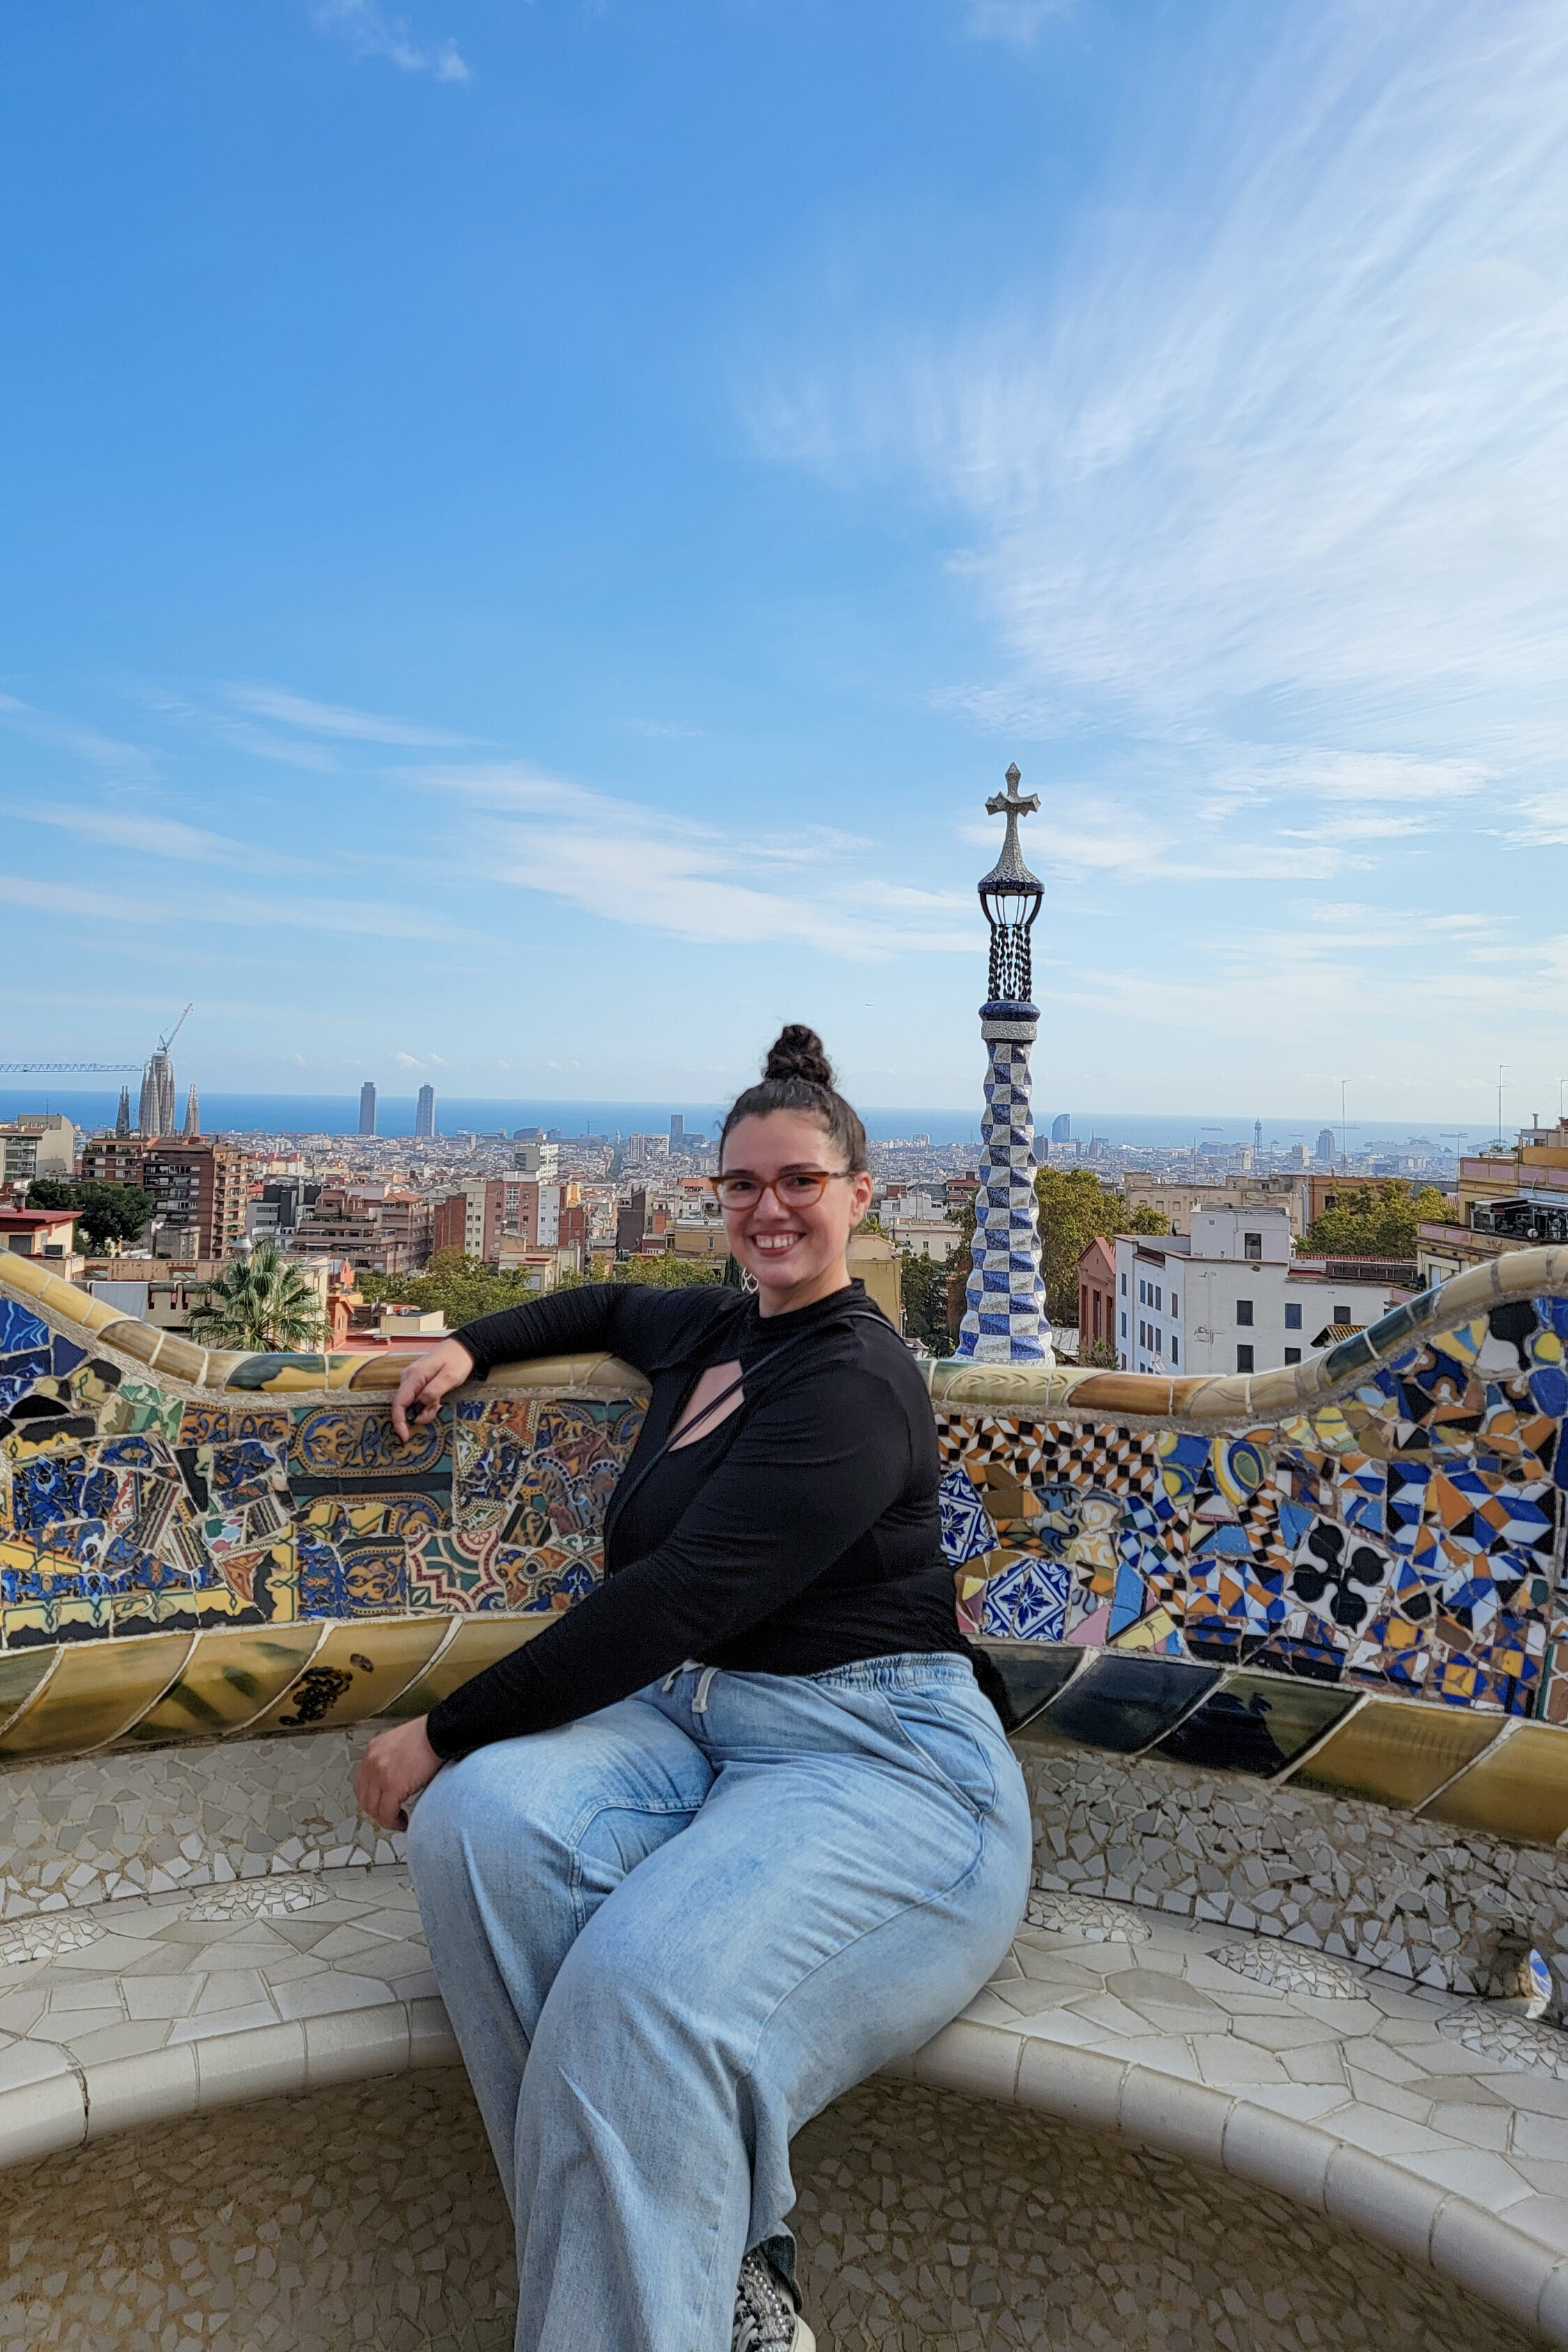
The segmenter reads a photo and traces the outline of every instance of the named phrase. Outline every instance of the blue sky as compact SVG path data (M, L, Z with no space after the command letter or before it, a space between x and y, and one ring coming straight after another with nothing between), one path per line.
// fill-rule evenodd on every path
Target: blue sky
M1503 1059L1509 1117L1555 1112L1567 1062L1568 26L1557 5L941 0L20 0L1 28L0 950L7 1058L131 1058L193 998L179 1067L206 1087L342 1091L363 1078L473 1095L718 1098L745 1078L781 1019L814 1020L867 1104L963 1104L978 1092L984 960L973 886L995 845L982 806L1013 758L1043 802L1024 839L1049 889L1037 935L1037 1085L1052 1104L1335 1118L1347 1075L1352 1117L1489 1121Z

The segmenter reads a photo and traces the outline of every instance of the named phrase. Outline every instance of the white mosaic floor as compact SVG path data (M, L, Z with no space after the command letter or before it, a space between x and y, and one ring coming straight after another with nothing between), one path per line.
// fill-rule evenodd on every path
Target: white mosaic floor
M1221 1964L1211 1954L1238 1942L1234 1932L1117 1906L1078 1906L1068 1925L1026 1927L997 1979L910 2067L919 2081L1027 2105L1211 2161L1318 2204L1476 2286L1490 2263L1511 2273L1496 2290L1499 2305L1568 2340L1568 2080L1458 2040L1475 2005L1261 1939L1238 1939L1248 1969L1280 1967L1281 1984ZM68 1948L0 1963L0 2147L13 2162L79 2143L89 2138L196 2111L452 2060L456 2054L430 1970L407 1871L385 1866L102 1906L25 1922L33 1948L55 1919ZM1443 2259L1442 2231L1471 2232L1464 2260ZM1478 2252L1472 2240L1488 2215L1508 2226Z

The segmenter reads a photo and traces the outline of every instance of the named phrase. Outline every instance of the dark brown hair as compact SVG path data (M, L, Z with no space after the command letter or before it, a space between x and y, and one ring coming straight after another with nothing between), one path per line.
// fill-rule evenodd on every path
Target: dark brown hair
M762 1082L742 1092L731 1109L721 1132L720 1164L723 1165L723 1147L731 1129L743 1118L782 1112L800 1113L819 1119L852 1172L865 1171L868 1165L865 1129L858 1114L834 1087L834 1074L820 1038L809 1027L793 1023L784 1026L766 1055Z

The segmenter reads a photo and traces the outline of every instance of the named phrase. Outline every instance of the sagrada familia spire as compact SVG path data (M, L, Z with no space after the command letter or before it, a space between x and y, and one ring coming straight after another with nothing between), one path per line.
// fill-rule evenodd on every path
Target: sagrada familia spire
M168 1136L176 1132L175 1085L173 1059L166 1048L160 1046L146 1064L142 1074L137 1125L143 1138Z

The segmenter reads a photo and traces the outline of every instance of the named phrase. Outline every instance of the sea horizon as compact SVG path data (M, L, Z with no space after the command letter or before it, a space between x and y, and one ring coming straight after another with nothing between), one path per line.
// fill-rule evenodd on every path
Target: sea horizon
M671 1116L682 1116L688 1131L715 1136L729 1105L677 1098L612 1100L437 1096L437 1138L538 1127L559 1129L566 1140L584 1135L667 1132ZM315 1095L208 1090L198 1087L203 1134L358 1137L359 1094ZM1255 1142L1255 1118L1099 1111L1069 1114L1072 1139L1147 1149L1233 1148ZM924 1134L935 1148L980 1142L980 1106L860 1108L869 1139L883 1143ZM60 1111L89 1130L114 1124L119 1090L0 1087L0 1118L14 1118L19 1112ZM1405 1117L1350 1120L1346 1132L1360 1150L1373 1142L1479 1142L1492 1132L1484 1123L1420 1123ZM1328 1116L1262 1118L1264 1149L1286 1150L1299 1141L1312 1149L1324 1128L1340 1136L1340 1123ZM377 1094L377 1137L390 1141L413 1138L417 1097ZM1037 1109L1037 1133L1043 1142L1059 1111Z

